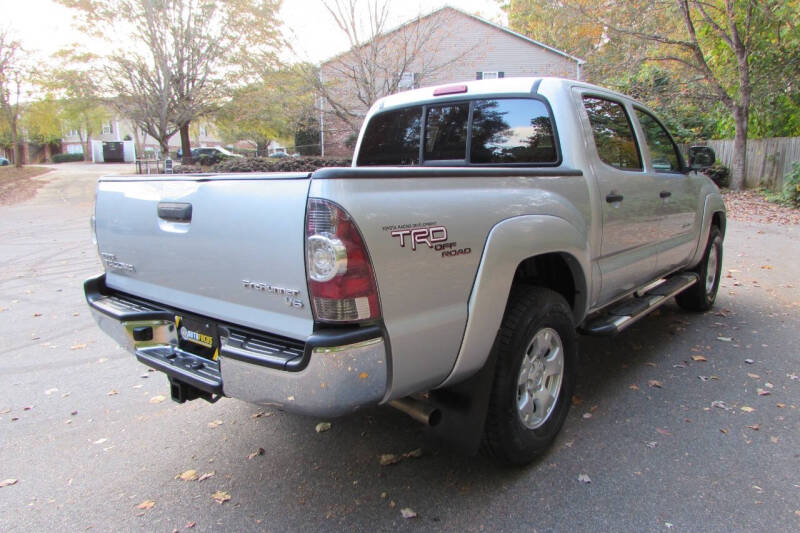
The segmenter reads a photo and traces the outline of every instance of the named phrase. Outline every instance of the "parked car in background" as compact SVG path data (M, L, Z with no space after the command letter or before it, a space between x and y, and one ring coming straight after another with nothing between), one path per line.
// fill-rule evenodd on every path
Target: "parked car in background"
M4 157L0 157L0 166L8 166L10 163L8 159Z
M193 148L191 151L191 163L193 164L210 165L215 164L226 158L240 158L244 156L234 153L224 147L218 146L213 147L203 147ZM178 150L178 158L182 157L182 151Z

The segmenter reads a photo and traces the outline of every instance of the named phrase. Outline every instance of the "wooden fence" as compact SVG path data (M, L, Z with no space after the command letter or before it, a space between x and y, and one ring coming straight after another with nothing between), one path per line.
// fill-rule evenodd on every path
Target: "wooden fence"
M782 138L752 139L747 140L747 148L745 186L751 188L763 186L774 191L782 189L785 175L791 170L793 162L800 162L800 137L784 137ZM717 159L730 168L733 162L734 142L731 138L724 140L712 140L700 143L709 146L715 151ZM684 149L688 148L688 144Z

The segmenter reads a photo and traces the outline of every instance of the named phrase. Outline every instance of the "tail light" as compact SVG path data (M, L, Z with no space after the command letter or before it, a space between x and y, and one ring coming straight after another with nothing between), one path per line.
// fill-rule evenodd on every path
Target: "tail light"
M344 209L330 201L311 198L308 202L306 218L306 255L308 286L315 317L318 321L341 323L380 319L381 313L373 268L358 228Z

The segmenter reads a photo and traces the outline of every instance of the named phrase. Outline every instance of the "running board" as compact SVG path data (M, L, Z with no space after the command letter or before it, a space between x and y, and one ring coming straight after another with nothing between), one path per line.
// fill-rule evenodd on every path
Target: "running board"
M611 306L600 316L589 319L580 330L584 335L604 336L611 336L615 335L667 302L669 299L698 282L698 276L694 273L682 273L671 277L644 293L622 301Z

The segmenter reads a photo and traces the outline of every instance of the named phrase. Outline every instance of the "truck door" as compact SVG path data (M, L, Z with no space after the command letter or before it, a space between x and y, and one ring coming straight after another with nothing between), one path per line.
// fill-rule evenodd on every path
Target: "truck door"
M692 182L684 171L684 164L678 148L665 128L655 116L636 106L634 113L638 122L645 154L645 171L656 182L658 189L660 223L656 238L660 242L657 263L657 268L660 273L668 273L683 265L694 251L696 244L694 231L697 223L697 192L693 187Z
M653 279L656 273L657 239L659 224L659 198L657 181L645 172L642 153L635 136L628 106L613 97L589 92L580 92L581 104L584 110L584 128L593 141L587 143L588 157L596 177L602 212L602 241L599 261L602 277L602 286L598 304L602 304Z

